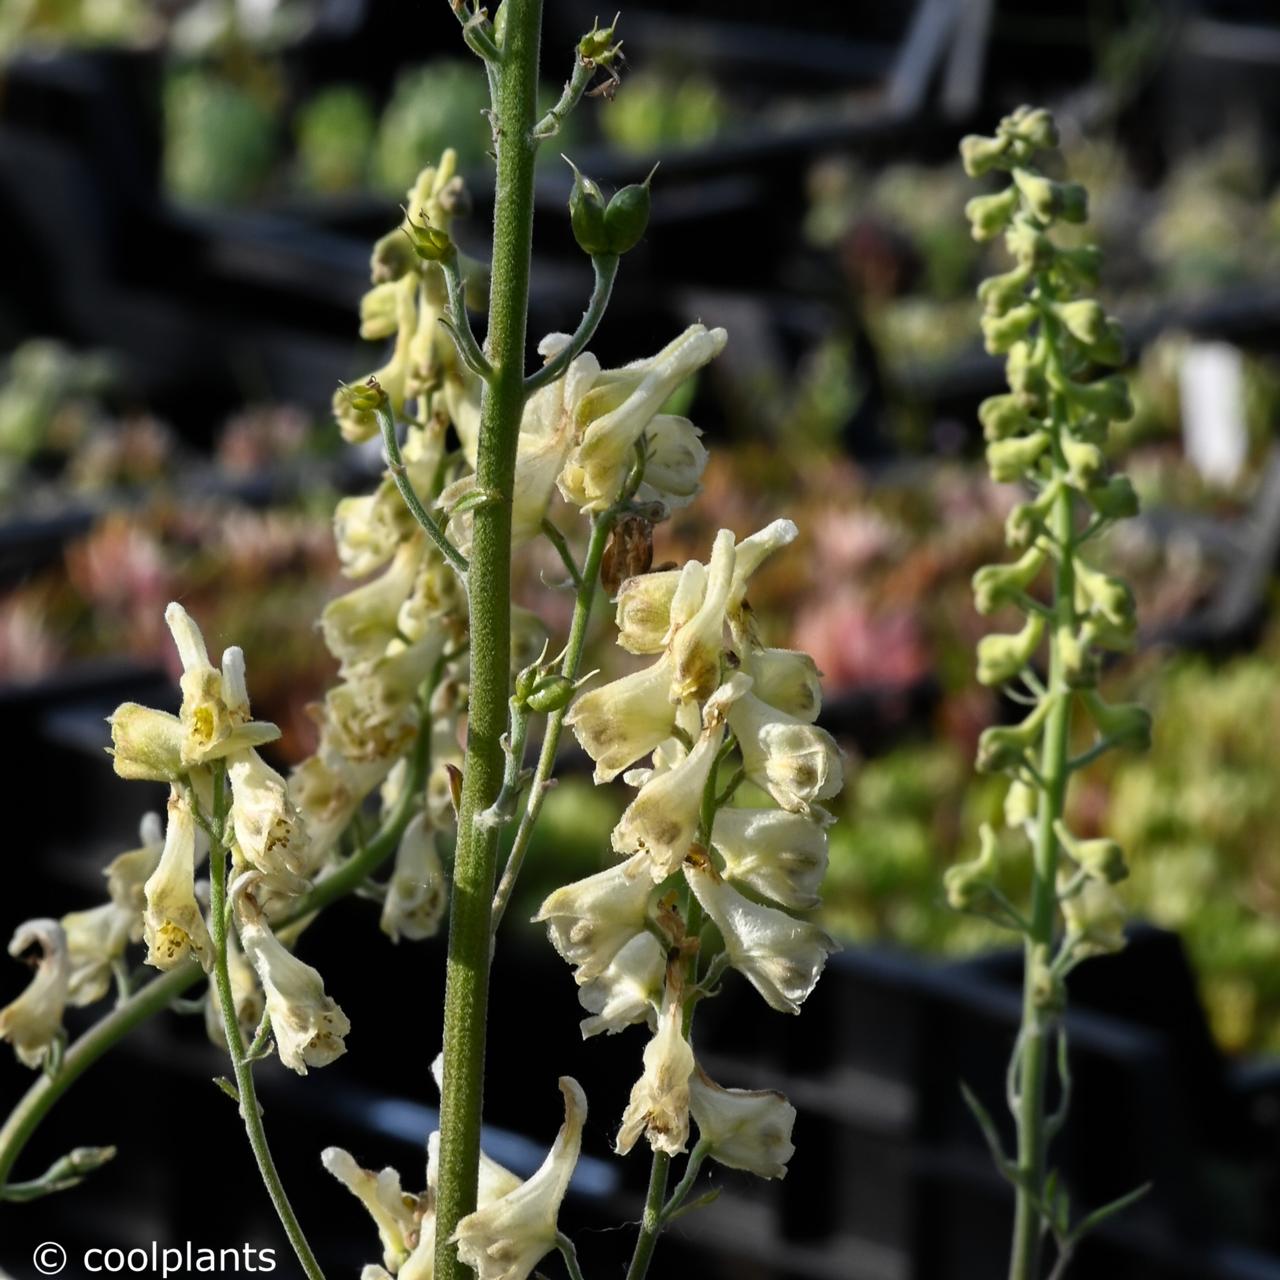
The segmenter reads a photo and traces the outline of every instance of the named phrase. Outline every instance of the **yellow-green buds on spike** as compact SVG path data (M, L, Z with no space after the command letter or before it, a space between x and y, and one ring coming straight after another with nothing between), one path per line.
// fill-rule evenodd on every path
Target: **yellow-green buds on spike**
M977 677L980 683L990 686L999 685L1014 678L1030 663L1044 635L1045 621L1041 614L1031 613L1021 631L1011 635L1000 634L984 636L978 645Z
M1002 604L1015 600L1024 593L1039 574L1047 558L1046 554L1040 547L1032 547L1015 563L984 566L975 572L972 583L975 596L975 607L980 614L988 615Z
M997 726L987 729L980 735L976 765L979 772L989 773L1019 767L1038 740L1054 701L1053 697L1045 697L1021 723L1015 726Z
M1036 321L1039 314L1035 306L1029 302L1003 312L990 312L982 317L981 325L987 352L994 355L1007 353L1014 343L1024 337Z
M999 483L1010 483L1020 479L1033 469L1050 446L1051 438L1046 431L1038 431L1028 436L997 441L987 446L986 456L992 478Z
M1075 440L1064 435L1061 440L1061 448L1068 468L1067 475L1072 485L1082 492L1092 489L1106 471L1106 460L1101 450L1096 445Z
M1132 591L1122 580L1090 567L1078 557L1074 557L1074 568L1076 585L1084 610L1094 610L1111 625L1118 628L1129 629L1134 625L1135 607Z
M948 868L944 875L944 885L948 903L955 910L964 911L973 909L992 885L997 868L997 844L995 834L989 824L983 823L979 829L980 851L976 857Z
M1073 301L1055 304L1054 311L1060 321L1077 340L1087 346L1093 346L1105 337L1107 317L1100 304L1093 299L1079 299Z
M979 135L968 135L961 140L960 147L962 160L966 173L971 177L978 177L996 168L1007 168L1012 139L1006 136L990 137Z
M998 193L973 197L965 204L965 213L971 225L973 239L980 242L991 240L1008 226L1011 218L1018 206L1018 191L1011 187Z
M1138 749L1148 749L1151 739L1151 715L1145 708L1135 703L1108 704L1094 690L1084 690L1081 695L1085 705L1100 734L1110 743L1130 745Z
M1105 484L1091 488L1085 495L1098 514L1108 519L1119 519L1132 517L1139 512L1139 499L1128 476L1117 475L1109 478Z
M1083 840L1075 839L1062 821L1054 823L1054 832L1063 848L1089 879L1109 884L1118 883L1127 877L1128 871L1120 845L1112 839L1102 838Z
M978 415L984 430L984 438L989 442L1021 434L1033 425L1034 420L1014 395L1003 394L990 397L983 401L979 407Z

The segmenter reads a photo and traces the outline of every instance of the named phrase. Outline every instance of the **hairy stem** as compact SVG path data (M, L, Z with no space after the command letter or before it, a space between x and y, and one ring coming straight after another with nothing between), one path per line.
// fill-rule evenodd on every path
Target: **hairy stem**
M643 1280L647 1273L663 1223L663 1214L671 1157L664 1152L654 1151L649 1184L640 1231L630 1265L625 1280Z
M526 391L531 393L553 382L560 377L591 340L607 308L618 269L619 257L614 254L598 254L592 256L594 283L591 297L577 329L565 346L542 367L526 379Z
M435 1272L439 1280L466 1280L468 1269L460 1262L451 1238L460 1219L476 1207L491 941L491 911L499 830L476 821L499 795L503 774L502 737L506 728L510 675L510 552L516 447L525 396L524 364L533 214L535 143L534 136L542 0L506 0L503 48L493 76L497 175L487 353L494 375L484 386L477 465L477 484L498 499L475 510L469 581L471 680L467 741L451 904L444 1020L444 1054Z
M1015 1223L1009 1273L1010 1280L1039 1280L1043 1237L1041 1218L1046 1167L1045 1084L1054 1019L1045 1012L1043 983L1053 938L1057 906L1058 841L1054 828L1062 817L1069 771L1067 754L1070 723L1071 694L1065 678L1064 661L1057 635L1057 624L1069 622L1074 593L1072 562L1073 508L1071 492L1065 487L1056 500L1052 516L1054 537L1060 549L1050 635L1049 696L1055 699L1046 724L1039 768L1044 785L1039 798L1035 847L1030 927L1025 944L1025 967L1017 1108L1018 1160L1019 1185L1016 1189Z

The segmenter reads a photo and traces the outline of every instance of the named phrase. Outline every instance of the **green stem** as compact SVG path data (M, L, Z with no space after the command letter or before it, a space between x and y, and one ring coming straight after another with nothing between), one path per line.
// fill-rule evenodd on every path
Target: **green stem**
M496 931L504 914L521 871L541 808L552 779L567 707L552 713L548 718L538 760L526 805L493 902L491 929ZM611 509L602 513L595 519L580 580L566 648L561 664L561 674L572 682L579 673L588 624L598 584L601 563L616 517Z
M690 1154L684 1174L664 1206L662 1212L663 1221L668 1221L679 1209L692 1190L701 1171L702 1166L711 1149L710 1143L702 1138Z
M493 370L478 344L471 327L466 304L465 288L457 252L453 250L442 259L440 264L445 278L450 313L447 324L461 359L474 374L486 381L493 377Z
M570 78L566 81L560 99L538 122L534 129L534 136L541 142L554 136L559 132L564 120L576 107L596 71L596 64L575 51L575 62Z
M1069 773L1068 758L1071 700L1057 628L1071 620L1074 585L1071 554L1073 511L1071 491L1064 488L1055 501L1052 518L1054 535L1062 552L1058 565L1050 637L1049 693L1055 697L1044 731L1039 772L1044 784L1040 794L1033 865L1032 909L1026 942L1021 1045L1020 1090L1017 1113L1019 1185L1016 1190L1015 1222L1009 1272L1010 1280L1039 1280L1043 1237L1041 1217L1046 1164L1045 1086L1053 1019L1045 1012L1042 980L1053 939L1057 902L1056 878L1059 843L1053 829L1062 816Z
M239 1099L239 1109L258 1169L281 1223L308 1280L324 1280L324 1275L313 1253L289 1200L270 1151L255 1090L251 1060L247 1057L237 1014L227 957L228 938L226 904L227 858L223 840L211 841L210 856L210 925L215 954L214 978ZM225 770L218 769L215 787L215 819L220 829L226 820L226 803L222 793Z
M663 1214L671 1157L663 1152L655 1151L653 1158L647 1196L640 1230L626 1280L643 1280L647 1273L663 1223Z
M497 171L487 352L494 374L483 388L476 483L500 499L474 511L469 590L471 677L467 740L452 893L444 1017L444 1053L435 1271L438 1280L467 1280L468 1270L460 1261L451 1238L460 1220L476 1207L491 941L491 914L499 831L476 822L501 789L510 677L510 552L516 447L525 398L524 366L533 216L536 108L542 0L506 0L502 56L493 71Z
M607 307L619 265L619 257L614 254L598 254L591 257L595 280L588 306L577 329L565 346L542 367L525 380L526 391L531 394L562 376L572 362L591 340Z
M466 559L450 541L441 527L426 510L410 482L398 443L395 421L388 407L379 407L373 411L381 432L389 472L406 507L431 540L464 580L469 567Z
M167 1008L205 976L197 961L191 960L150 980L88 1029L67 1050L56 1076L40 1075L10 1113L0 1131L0 1186L6 1185L9 1173L31 1137L58 1100L86 1070L147 1019ZM276 926L277 930L298 922L340 898L348 895L395 852L404 830L416 809L416 798L424 782L429 762L430 728L424 722L411 759L411 779L398 804L376 836L362 850L316 884Z

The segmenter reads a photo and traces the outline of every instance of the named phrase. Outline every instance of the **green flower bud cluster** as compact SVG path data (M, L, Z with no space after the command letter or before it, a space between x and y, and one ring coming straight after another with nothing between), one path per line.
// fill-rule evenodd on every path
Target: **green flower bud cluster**
M985 400L979 410L990 474L997 483L1019 484L1025 494L1006 517L1006 542L1018 558L978 569L973 581L976 609L985 616L1013 607L1026 616L1019 630L985 636L977 647L977 679L987 687L1007 687L1013 698L1030 705L1019 723L993 726L979 736L977 770L1010 775L1014 789L1005 819L1050 848L1037 854L1036 889L1058 901L1067 926L1064 947L1074 955L1091 954L1120 939L1109 887L1125 876L1124 858L1114 840L1075 840L1061 818L1070 773L1110 747L1148 745L1151 719L1141 706L1108 704L1097 690L1098 651L1131 648L1136 634L1135 601L1129 585L1086 560L1087 544L1108 525L1137 513L1137 498L1128 477L1112 472L1105 450L1108 424L1131 416L1127 381L1113 370L1126 359L1120 328L1090 292L1097 282L1100 255L1093 246L1063 247L1055 241L1055 227L1087 219L1088 197L1081 185L1052 176L1061 166L1045 162L1057 144L1057 129L1048 111L1022 107L1001 121L994 137L968 137L960 146L970 176L1003 173L1004 189L972 198L966 208L974 238L984 242L1002 235L1013 266L983 282L978 290L986 349L1005 358L1008 391ZM960 909L977 910L1025 932L1044 912L1020 913L999 896L995 881L994 838L987 831L978 858L952 869L947 879L948 898ZM1076 721L1092 723L1095 741L1082 757L1069 758ZM1084 918L1095 911L1107 914L1107 928L1092 929ZM1043 950L1050 937L1031 938Z

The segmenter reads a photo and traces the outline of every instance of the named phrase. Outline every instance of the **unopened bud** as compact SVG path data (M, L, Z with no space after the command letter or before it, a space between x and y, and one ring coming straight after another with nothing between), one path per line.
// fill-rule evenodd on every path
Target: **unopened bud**
M1118 883L1128 876L1128 870L1121 847L1115 840L1104 838L1076 840L1061 820L1054 823L1054 831L1060 843L1072 859L1090 879L1110 884Z
M967 174L971 177L978 177L996 168L1008 168L1008 155L1013 140L1007 136L993 137L978 135L968 135L961 140L960 151L963 165Z
M1000 192L972 197L965 205L965 214L970 223L973 240L981 242L991 240L1006 228L1018 205L1018 190L1011 186Z
M1021 478L1033 469L1050 445L1050 435L1044 431L1038 431L1028 436L997 441L987 446L986 455L992 479L999 483L1011 483Z
M1024 337L1038 317L1038 309L1028 302L1001 313L989 312L982 317L981 326L985 340L985 347L988 354L996 355L1008 352L1013 344Z
M1014 563L983 566L975 572L972 583L977 611L987 616L1002 604L1015 599L1025 591L1039 574L1047 558L1046 553L1038 547L1032 547Z
M1014 678L1031 662L1044 634L1045 620L1039 613L1031 613L1021 631L1014 634L994 634L983 637L978 644L977 680L983 685L996 686Z

